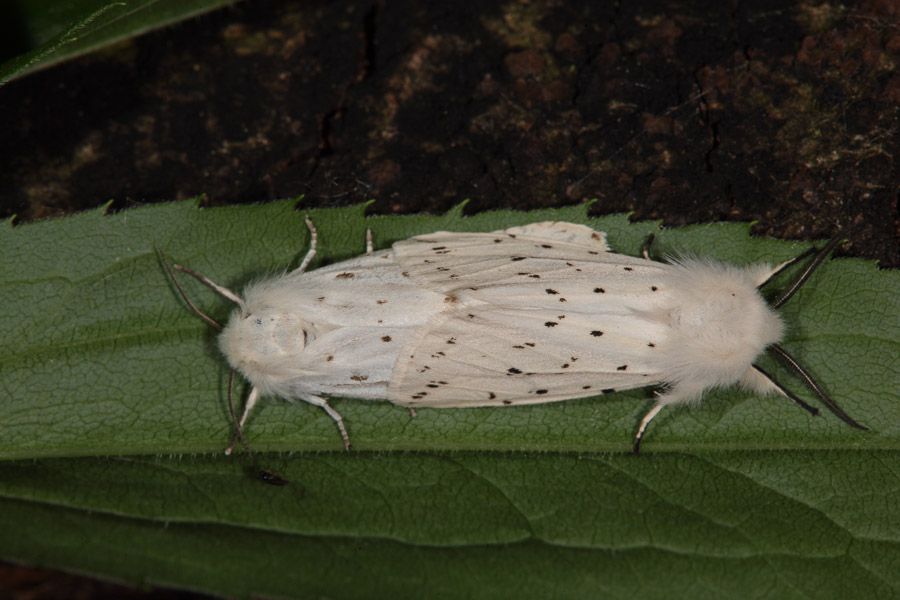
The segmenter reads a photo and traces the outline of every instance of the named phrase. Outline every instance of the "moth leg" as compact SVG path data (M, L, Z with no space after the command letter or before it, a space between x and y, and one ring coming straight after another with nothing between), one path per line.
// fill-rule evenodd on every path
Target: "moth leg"
M410 417L413 418L417 418L417 413L415 409L416 408L410 407L408 409L410 413Z
M260 396L258 389L255 386L251 391L247 399L243 413L240 420L237 424L235 433L230 444L224 451L225 455L230 455L245 423L250 412L255 406Z
M652 260L650 256L650 251L655 240L655 234L650 234L645 240L642 246L642 255L644 259L648 260Z
M311 220L307 216L305 219L306 224L310 231L311 237L309 249L300 266L292 273L299 274L304 272L316 253L317 241L317 232Z
M248 416L250 412L255 406L260 396L258 388L254 387L248 397L247 401L245 405L244 411L239 422L240 428L243 428L246 422Z
M633 453L636 457L639 453L640 443L642 438L649 423L661 410L666 405L662 401L658 399L656 404L651 409L643 418L640 425L633 444Z
M367 229L366 236L366 254L370 254L373 252L372 233L371 229Z
M698 397L703 389L695 386L673 386L663 393L657 392L657 398L656 403L643 418L636 435L633 447L633 455L638 455L641 441L646 429L649 424L665 406L681 403L689 398Z
M334 420L337 425L344 443L345 449L350 451L351 447L349 437L342 419L341 415L330 406L325 399L314 395L301 395L300 398L304 401L324 409L329 416Z

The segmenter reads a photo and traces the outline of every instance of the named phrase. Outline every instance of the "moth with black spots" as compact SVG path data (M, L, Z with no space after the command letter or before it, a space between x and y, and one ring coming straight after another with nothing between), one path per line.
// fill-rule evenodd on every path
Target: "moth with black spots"
M241 297L184 268L239 305L219 338L227 360L253 385L240 425L260 396L299 399L321 407L337 422L347 448L350 442L341 417L327 402L325 395L387 401L412 408L512 406L590 397L649 386L657 388L656 403L638 425L632 449L636 454L649 422L665 407L697 401L710 389L739 385L758 394L781 393L814 414L817 410L776 382L755 360L767 350L788 364L824 404L852 427L866 429L843 412L780 345L785 327L777 311L825 258L835 243L818 252L789 291L770 306L758 290L799 258L780 265L756 264L740 267L707 259L685 258L666 263L615 253L608 246L605 234L582 225L560 222L543 222L489 233L436 232L395 243L392 248L308 272L304 270L315 251L314 243L299 270L249 285Z

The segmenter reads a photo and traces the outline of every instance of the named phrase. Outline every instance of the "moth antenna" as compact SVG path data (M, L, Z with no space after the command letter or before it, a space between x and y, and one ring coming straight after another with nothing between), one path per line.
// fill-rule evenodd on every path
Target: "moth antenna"
M816 416L820 413L817 408L810 405L801 399L781 384L770 374L760 366L755 363L751 366L755 369L767 379L785 396L813 415Z
M824 391L806 370L785 350L779 344L773 344L768 347L775 355L780 360L794 371L831 411L849 425L857 429L867 431L868 428L858 423L843 411Z
M227 403L230 415L234 425L232 438L230 443L224 452L227 456L231 454L238 439L250 457L253 457L253 454L245 440L242 433L242 422L239 421L233 408L232 395L232 390L235 370L231 369L229 373L227 396Z
M209 324L219 330L223 329L222 325L201 311L194 305L185 292L175 276L173 270L162 251L157 249L164 266L177 290L185 302L194 313ZM182 266L179 270L186 270ZM174 268L180 268L177 264Z
M829 253L842 241L841 238L834 238L820 251L816 255L800 276L794 281L788 289L784 292L773 302L771 306L776 309L782 307L800 288L809 278L812 274L823 262Z
M220 286L211 280L187 267L176 264L172 268L186 273L197 279L202 283L206 285L227 299L235 303L243 310L245 306L243 300L235 294L226 288Z

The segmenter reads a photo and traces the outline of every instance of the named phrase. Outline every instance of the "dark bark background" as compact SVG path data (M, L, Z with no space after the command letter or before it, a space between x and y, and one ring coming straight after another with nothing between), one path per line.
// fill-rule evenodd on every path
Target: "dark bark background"
M441 212L469 197L466 212L560 206L596 199L593 213L634 212L633 220L659 218L671 226L724 220L757 222L753 233L788 239L811 239L846 234L851 238L841 253L879 260L883 267L900 268L900 4L884 0L844 4L837 1L542 1L418 2L407 0L353 0L289 3L251 0L10 83L0 89L0 218L18 214L17 222L60 215L113 202L111 210L205 194L207 205L250 203L304 195L303 207L345 205L374 199L370 213ZM122 594L100 584L84 597ZM27 597L45 597L29 583Z
M18 215L20 220L60 215L114 201L113 209L206 194L208 205L260 202L305 194L304 206L344 205L374 199L371 213L440 212L468 197L467 211L558 206L598 199L591 210L598 214L632 211L635 219L662 218L667 226L724 220L757 221L755 234L797 239L851 234L843 253L877 259L886 267L900 267L898 198L900 134L900 5L884 0L845 5L835 2L647 2L581 1L428 3L403 0L354 0L293 3L249 1L0 87L0 216Z

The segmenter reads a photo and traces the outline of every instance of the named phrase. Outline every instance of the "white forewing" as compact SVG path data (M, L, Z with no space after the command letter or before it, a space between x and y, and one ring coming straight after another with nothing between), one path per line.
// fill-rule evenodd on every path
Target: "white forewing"
M265 395L272 394L287 398L303 393L312 394L344 395L361 398L384 398L387 381L401 349L415 330L444 308L444 295L415 285L400 273L390 251L361 257L310 272L292 273L251 284L244 292L244 308L236 311L221 336L220 344L228 359Z
M362 256L307 272L293 272L249 286L244 293L248 305L255 302L306 315L318 326L326 328L332 326L350 327L363 326L414 326L424 323L433 311L442 309L443 295L417 285L401 273L392 251L388 250Z
M580 260L600 262L609 251L604 234L584 226L567 223L548 222L489 233L464 233L442 232L420 236L396 243L393 248L397 261L404 273L420 285L445 293L455 289L490 284L518 282L533 283L523 277L538 279L544 275L551 276L568 260ZM544 262L531 261L529 270L519 263L529 259L542 258Z
M403 405L444 407L501 405L549 402L596 395L659 383L661 375L647 363L647 347L660 332L652 330L625 332L614 315L589 317L573 312L559 313L549 320L538 312L482 305L468 308L466 313L449 316L412 338L408 353L402 353L393 373L388 390L390 401Z
M584 226L566 223L540 223L488 234L440 233L417 237L394 245L398 264L419 284L446 294L452 305L415 334L394 369L388 389L390 401L411 406L475 406L550 402L657 384L665 378L651 356L668 335L666 323L640 317L637 311L652 311L672 300L663 280L665 265L610 252L604 235Z

